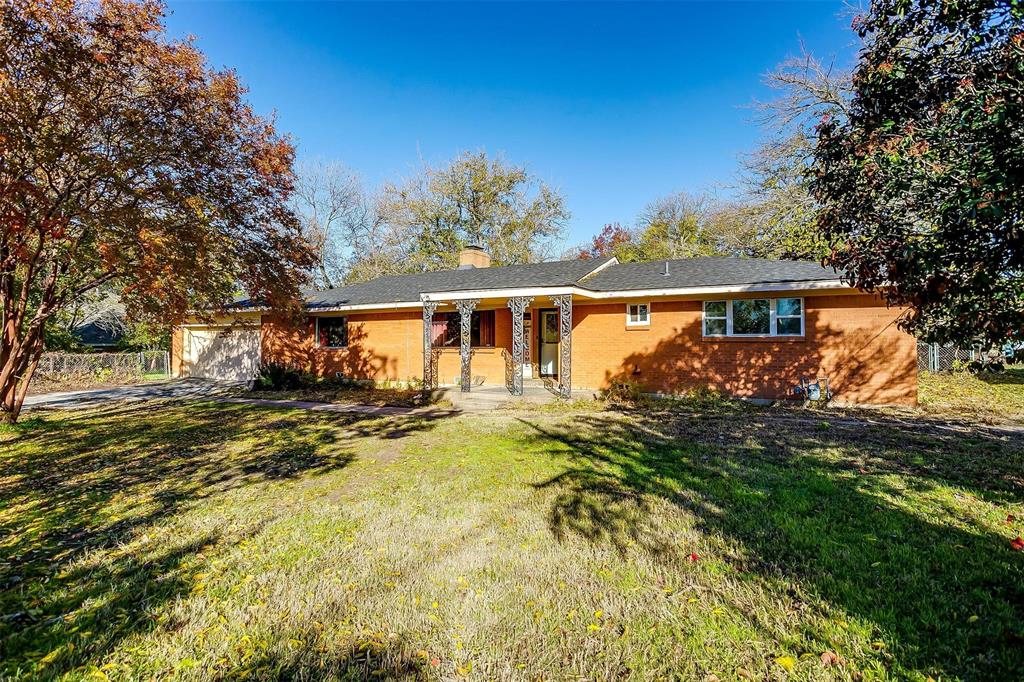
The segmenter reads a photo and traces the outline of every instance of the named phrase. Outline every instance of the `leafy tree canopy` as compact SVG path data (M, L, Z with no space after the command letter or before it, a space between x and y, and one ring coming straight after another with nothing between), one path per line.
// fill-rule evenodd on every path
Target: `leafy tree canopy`
M0 7L0 309L0 409L8 420L15 420L44 343L46 321L90 291L105 284L115 287L131 318L167 324L181 320L190 310L217 310L243 289L251 296L276 306L292 302L313 261L287 202L292 191L293 146L243 101L244 91L233 72L211 70L192 43L167 40L162 22L163 5L156 1L105 0L101 3L68 0L6 0Z
M495 265L507 265L531 262L542 259L546 250L561 234L569 218L563 197L556 191L537 179L523 167L507 164L502 158L490 158L484 153L466 152L441 168L425 166L417 176L404 183L385 186L379 208L380 220L408 239L409 247L401 262L406 271L436 270L456 267L459 252L465 245L478 244L488 250Z
M1015 0L874 0L867 15L854 20L863 45L853 79L854 93L846 119L826 117L820 123L813 167L813 190L822 207L818 223L824 237L835 246L827 260L859 287L880 292L891 304L909 307L904 327L928 341L995 344L1021 338L1024 316L1024 6Z

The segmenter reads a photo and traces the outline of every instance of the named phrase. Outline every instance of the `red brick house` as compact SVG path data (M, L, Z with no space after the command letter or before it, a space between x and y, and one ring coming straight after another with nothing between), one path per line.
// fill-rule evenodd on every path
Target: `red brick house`
M613 259L564 261L491 268L486 253L472 248L462 252L460 269L380 278L365 283L306 293L307 320L295 324L243 303L231 320L181 326L173 335L172 362L174 374L236 379L250 379L261 361L285 361L323 376L399 381L424 379L434 385L505 385L514 394L523 381L546 379L562 393L592 391L627 382L648 392L670 394L708 386L733 395L758 398L790 398L802 379L828 378L835 400L851 403L915 404L917 396L916 340L896 327L899 310L887 308L880 298L843 285L835 273L815 263L731 258L706 258L622 264Z

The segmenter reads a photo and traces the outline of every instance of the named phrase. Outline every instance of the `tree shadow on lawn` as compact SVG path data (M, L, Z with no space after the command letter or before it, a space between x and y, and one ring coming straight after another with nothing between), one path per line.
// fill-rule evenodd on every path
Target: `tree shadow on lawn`
M740 412L696 415L651 411L624 417L584 414L552 428L528 422L538 443L569 463L564 471L537 486L555 491L548 523L556 539L575 534L595 543L609 543L624 553L637 546L661 561L683 563L691 551L722 562L738 576L754 574L767 586L786 592L793 606L833 619L848 614L873 624L871 636L886 643L875 656L897 676L911 670L938 677L1005 679L1020 672L1024 663L1024 555L1009 548L1010 530L1001 536L956 508L957 491L940 499L942 488L958 489L996 505L1019 505L1024 498L1024 433L932 425L914 428L902 421L879 419L871 425L792 418L775 421L768 413ZM699 547L676 547L651 514L656 505L671 505L693 515ZM751 611L752 624L776 642L801 640L815 655L835 647L826 634L802 624L788 634Z
M222 549L258 532L263 522L249 521L225 535L211 534L195 539L171 536L170 546L160 547L150 542L127 548L161 523L206 498L258 483L317 476L343 468L356 459L352 438L395 438L432 428L444 411L385 417L355 414L326 414L214 404L152 404L110 407L94 412L30 419L0 439L5 454L0 457L0 655L0 675L32 674L34 662L61 646L63 653L46 662L45 675L58 675L79 665L98 662L124 637L153 627L151 615L161 604L189 591L191 582L180 569L200 552L200 564ZM71 631L90 631L90 638L77 640Z
M1021 386L1024 390L1024 367L1018 366L1006 368L1003 372L984 372L976 375L980 380L990 384L997 384L1014 385Z

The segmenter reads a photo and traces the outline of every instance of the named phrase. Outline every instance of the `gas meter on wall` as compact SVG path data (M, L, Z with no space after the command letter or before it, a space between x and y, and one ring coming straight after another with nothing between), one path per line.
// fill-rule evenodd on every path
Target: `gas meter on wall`
M806 401L813 401L830 400L832 396L828 377L820 377L815 379L801 379L799 385L794 388L794 393L802 398Z

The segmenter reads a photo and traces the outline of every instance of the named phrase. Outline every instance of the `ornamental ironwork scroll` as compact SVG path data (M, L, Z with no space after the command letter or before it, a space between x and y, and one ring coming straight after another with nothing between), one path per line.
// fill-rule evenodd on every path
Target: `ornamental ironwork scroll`
M424 391L428 392L437 386L434 368L434 358L432 338L433 317L440 303L426 300L423 304L423 383Z
M460 354L461 376L461 392L470 392L472 380L470 360L471 354L471 316L479 302L479 299L456 300L455 304L460 316Z
M559 349L560 353L558 370L559 390L559 395L564 398L569 398L571 394L571 345L572 323L572 294L566 294L551 297L552 301L559 310L559 322L560 340Z
M523 367L527 343L524 330L524 312L532 301L532 297L513 297L506 302L511 311L513 323L512 346L512 358L513 368L511 394L519 396L523 396Z

